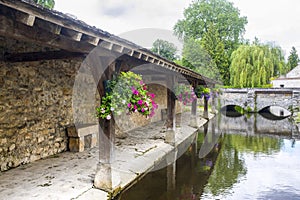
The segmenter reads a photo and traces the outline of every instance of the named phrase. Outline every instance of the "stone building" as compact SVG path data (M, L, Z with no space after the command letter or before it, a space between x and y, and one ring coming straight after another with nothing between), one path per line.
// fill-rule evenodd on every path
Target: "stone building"
M94 27L88 25L81 21L59 12L49 10L26 1L5 0L0 2L0 81L1 85L0 100L0 165L1 171L69 150L70 142L79 145L76 150L81 150L79 138L72 139L72 134L68 135L66 131L78 123L84 126L98 124L98 120L93 115L95 108L104 92L100 85L96 85L98 92L92 90L94 82L86 84L84 89L94 96L94 104L79 103L77 108L82 113L74 117L74 84L83 63L88 63L87 56L97 47L104 55L98 55L97 62L102 62L108 58L113 58L108 67L114 69L103 72L108 80L111 77L109 73L116 71L125 71L132 70L132 66L151 65L147 70L137 70L136 73L147 73L150 90L156 93L160 110L153 120L161 120L161 110L167 109L173 101L167 88L168 82L165 75L158 70L163 70L181 75L193 85L215 84L213 81L201 75L167 60L133 43ZM133 115L130 120L140 120L138 124L142 125L152 122ZM121 126L127 129L134 128L121 119ZM86 97L79 92L77 98L83 101ZM174 110L168 109L168 116L173 118ZM103 75L99 72L94 72L86 76ZM90 77L83 80L90 81ZM95 146L95 140L91 143ZM144 75L147 81L147 74ZM171 122L169 126L174 126Z
M285 75L287 76L277 78L277 79L271 81L272 84L274 88L300 88L300 65L299 65L292 70Z

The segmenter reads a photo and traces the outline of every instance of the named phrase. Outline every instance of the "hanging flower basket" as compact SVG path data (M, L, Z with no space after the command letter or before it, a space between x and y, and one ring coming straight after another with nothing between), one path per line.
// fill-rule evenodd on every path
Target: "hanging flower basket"
M104 85L106 92L105 96L101 100L101 106L96 108L97 113L97 117L104 119L110 120L112 118L112 114L120 115L125 112L129 114L137 112L146 117L152 117L155 113L155 109L159 108L154 99L155 98L155 94L149 92L147 86L143 82L141 76L136 74L132 72L121 72L120 76L119 76L108 82L105 82Z
M197 97L192 86L188 85L180 84L175 87L175 94L178 101L183 102L184 105L188 105L187 104L192 102L196 100L197 98Z
M210 88L208 88L201 86L197 86L196 90L195 91L196 94L198 98L203 98L203 97L207 100L209 100L211 94L210 93Z

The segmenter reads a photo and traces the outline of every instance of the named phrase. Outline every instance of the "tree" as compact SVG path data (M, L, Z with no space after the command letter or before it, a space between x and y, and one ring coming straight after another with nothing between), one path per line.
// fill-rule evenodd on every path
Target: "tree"
M41 5L46 8L51 9L53 9L55 4L55 1L53 0L33 0L34 2Z
M229 78L226 79L226 74L222 74L225 66L225 70L229 70L230 63L226 61L230 58L232 52L240 45L242 40L242 36L245 30L245 26L247 23L247 17L241 17L238 9L233 6L233 4L225 0L195 0L184 12L184 19L178 20L174 27L174 31L177 36L185 41L188 38L199 39L201 40L206 37L217 38L219 39L219 43L223 43L225 53L218 56L222 56L224 58L214 61L218 64L220 64L219 61L225 62L221 67L220 71L222 76L226 80L223 80L225 84L229 82ZM217 56L213 54L211 56L214 60ZM210 49L207 49L208 52L211 52ZM206 45L205 48L206 48L210 45Z
M151 52L152 51L165 58L172 61L176 60L177 56L176 57L177 48L174 44L165 40L158 39L153 43L153 47L151 48Z
M282 55L282 51L278 51L282 48L268 45L241 45L237 50L233 52L231 57L230 76L230 82L232 86L237 87L260 87L264 85L269 83L270 78L279 73L280 70L284 69L285 64L284 59Z
M220 79L219 72L215 62L213 60L207 51L203 48L200 40L199 40L190 39L185 41L182 54L182 58L181 63L178 63L197 72L202 74L207 77L214 79Z
M208 27L208 31L204 34L201 40L201 44L202 46L207 52L211 57L215 64L216 64L218 72L221 76L221 80L223 80L225 84L228 84L230 79L230 74L228 68L229 58L228 58L226 53L225 52L225 47L221 40L219 36L219 34L215 26L211 24L212 25Z
M289 56L288 59L287 67L287 71L289 71L296 67L298 64L300 60L298 55L297 52L296 48L293 46Z

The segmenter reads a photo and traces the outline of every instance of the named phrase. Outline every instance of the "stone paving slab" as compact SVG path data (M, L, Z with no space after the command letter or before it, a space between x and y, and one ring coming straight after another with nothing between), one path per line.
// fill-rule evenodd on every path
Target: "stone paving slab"
M108 196L107 192L93 188L93 184L98 162L98 148L93 148L86 151L77 153L70 152L66 152L41 160L15 168L5 172L0 172L0 200L14 200L41 199L45 200L78 199L89 199L106 200ZM120 180L119 186L123 189L145 173L151 171L157 165L164 159L171 160L176 156L178 157L185 152L188 147L191 143L197 130L189 125L189 117L181 116L181 126L176 129L175 147L164 142L165 131L163 122L158 122L128 132L126 139L116 139L115 160L111 167L112 168L113 178ZM198 126L201 126L208 121L198 117L197 122ZM210 114L210 117L214 116Z

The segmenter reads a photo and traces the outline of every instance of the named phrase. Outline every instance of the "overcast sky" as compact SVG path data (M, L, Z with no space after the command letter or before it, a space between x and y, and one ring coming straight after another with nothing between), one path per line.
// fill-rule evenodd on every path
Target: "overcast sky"
M188 7L192 0L107 0L88 0L84 1L80 0L55 0L56 4L54 9L74 15L79 19L89 24L116 35L125 36L124 33L145 28L172 30L177 20L183 18L183 14L184 8ZM300 0L230 0L240 11L242 16L247 16L248 20L248 24L246 28L245 38L252 40L256 35L262 42L273 41L282 47L288 56L292 46L295 46L299 54L300 51ZM133 38L125 38L144 46ZM145 31L139 35L144 35Z

